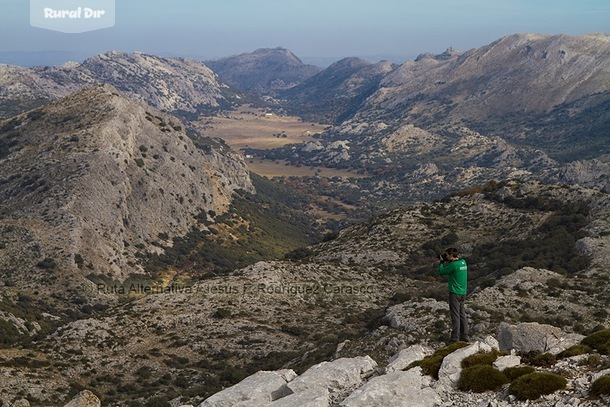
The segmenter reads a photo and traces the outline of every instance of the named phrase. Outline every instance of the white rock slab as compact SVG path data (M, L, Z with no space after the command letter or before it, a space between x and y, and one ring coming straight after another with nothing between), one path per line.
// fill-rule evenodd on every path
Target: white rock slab
M408 371L397 371L373 378L346 398L340 405L342 407L367 407L390 406L431 407L440 404L441 400L440 396L432 389L427 386L430 384L430 379L422 375L421 368L417 367Z
M363 357L349 358L343 358L330 362L323 362L313 366L305 372L290 382L287 387L295 393L313 389L327 389L333 395L348 392L360 386L363 382L363 378L372 374L377 366L376 362L368 356Z
M452 385L456 385L459 380L461 373L461 364L462 360L469 356L473 355L479 352L492 352L492 347L483 342L477 341L470 345L459 349L446 356L443 361L439 370L439 381L449 380Z
M84 390L79 393L67 404L63 407L101 407L101 402L99 398L95 394L88 390Z
M402 350L399 353L395 355L390 359L388 364L385 369L385 373L389 373L403 370L407 367L412 363L423 359L427 356L433 354L432 349L418 345L414 345Z
M294 393L285 397L279 399L267 405L267 407L329 407L331 404L330 392L326 389L317 388L313 389L305 390L298 393Z
M213 395L199 404L199 407L225 407L265 405L291 392L286 388L286 384L292 380L298 375L292 370L280 370L278 371L260 371L250 376L233 386L223 390Z
M549 325L532 322L530 323L522 323L514 325L510 325L506 323L502 323L499 328L498 341L499 339L500 349L504 349L508 350L513 349L526 353L532 351L538 351L555 355L572 346L580 343L584 336L577 334L567 333L556 327Z

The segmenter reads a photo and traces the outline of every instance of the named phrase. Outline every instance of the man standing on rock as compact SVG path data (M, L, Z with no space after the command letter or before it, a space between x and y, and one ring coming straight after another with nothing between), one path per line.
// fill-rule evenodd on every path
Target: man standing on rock
M459 258L457 248L448 248L443 255L440 256L439 273L448 276L449 300L449 304L452 327L451 336L451 342L464 341L469 342L468 332L469 330L465 307L465 302L467 290L467 262L463 259Z

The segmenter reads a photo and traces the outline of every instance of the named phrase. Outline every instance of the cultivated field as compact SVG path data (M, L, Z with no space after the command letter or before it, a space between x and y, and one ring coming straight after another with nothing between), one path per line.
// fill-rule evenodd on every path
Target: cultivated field
M281 147L287 144L303 143L314 139L314 135L322 132L326 126L318 123L303 122L300 118L292 116L280 116L268 113L263 109L254 108L246 105L235 111L216 116L204 117L196 124L201 132L206 136L222 138L234 151L242 151L246 148L263 149L268 149ZM303 166L299 167L288 165L282 161L261 160L261 158L246 158L248 165L253 172L269 178L280 176L309 176L318 175L324 177L330 177L339 176L352 178L361 176L350 172L329 168L318 167L314 168Z
M277 148L292 143L300 143L312 140L312 136L323 131L326 125L304 122L297 117L291 116L280 116L266 112L262 109L253 108L249 106L242 106L238 110L224 114L220 116L206 117L201 119L198 124L200 130L207 136L222 138L228 144L237 152L246 147L261 149Z

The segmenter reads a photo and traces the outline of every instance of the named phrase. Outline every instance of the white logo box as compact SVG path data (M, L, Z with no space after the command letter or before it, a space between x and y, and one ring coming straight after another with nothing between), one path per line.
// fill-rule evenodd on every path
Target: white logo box
M34 27L66 33L81 33L113 27L115 24L115 0L30 0L30 24Z

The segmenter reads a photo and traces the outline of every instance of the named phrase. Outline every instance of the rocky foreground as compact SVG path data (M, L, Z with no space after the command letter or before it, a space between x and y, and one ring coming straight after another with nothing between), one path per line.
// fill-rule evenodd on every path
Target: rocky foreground
M610 377L610 356L588 351L572 356L586 341L582 335L566 333L555 327L536 323L521 323L516 325L502 324L496 338L489 336L467 343L458 343L440 350L420 345L414 345L403 348L382 367L369 356L342 357L316 364L298 376L292 368L258 372L204 400L197 407L379 407L494 406L607 406L610 402L607 382ZM565 387L558 391L543 389L547 384L541 385L541 396L524 400L513 388L514 381L509 385L498 386L497 390L481 392L464 391L464 382L461 377L469 357L479 354L493 354L493 371L523 370L527 363L535 365L530 370L555 374L565 379ZM100 399L90 391L84 389L64 407L101 407ZM430 374L430 361L443 350L447 353L438 369ZM11 404L4 400L3 406L30 406L23 398ZM194 407L181 403L180 397L169 402L172 407ZM595 383L606 382L600 394ZM610 332L605 329L603 342ZM337 350L336 356L340 355L343 344ZM487 382L489 378L481 377L480 382ZM528 385L537 389L537 384L533 382ZM386 325L378 330L389 329Z

